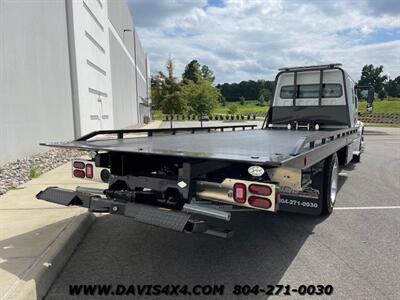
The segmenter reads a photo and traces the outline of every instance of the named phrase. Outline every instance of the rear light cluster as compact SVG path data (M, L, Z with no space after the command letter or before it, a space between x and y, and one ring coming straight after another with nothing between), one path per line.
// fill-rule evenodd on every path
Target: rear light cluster
M74 177L83 178L85 177L85 172L82 170L74 170L73 173Z
M273 192L271 187L265 185L255 184L249 184L248 190L251 194L248 199L248 203L252 206L267 209L271 207L272 203L268 196L271 196L272 192ZM233 187L233 197L234 201L241 204L246 202L247 198L247 186L243 183L235 183Z
M249 191L254 194L266 196L270 196L272 193L272 189L268 186L253 184L252 183L249 187Z
M251 196L250 198L249 196L249 204L253 206L262 208L266 209L270 208L272 204L270 200L267 198L255 196Z
M233 197L236 202L240 203L244 203L246 200L246 196L247 192L246 189L246 185L242 183L235 183L233 187Z
M93 179L93 164L86 164L86 177L91 179L92 177Z
M84 164L86 163L80 161L77 161L73 162L73 176L75 177L82 178L86 178L84 177L91 179L93 178L93 173L94 167L93 169L93 164L89 163Z

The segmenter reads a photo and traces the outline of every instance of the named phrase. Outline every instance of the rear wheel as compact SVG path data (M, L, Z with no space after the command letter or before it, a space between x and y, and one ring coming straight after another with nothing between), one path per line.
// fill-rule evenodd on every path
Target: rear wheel
M359 150L359 154L357 155L353 155L353 157L352 161L356 163L359 163L361 160L361 145L362 141L360 141Z
M352 160L354 161L352 162L359 163L361 160L361 153L358 155L354 155Z
M336 153L326 159L324 163L324 171L323 194L323 203L322 214L328 214L332 213L334 205L335 205L338 188L338 173L339 167L338 158Z

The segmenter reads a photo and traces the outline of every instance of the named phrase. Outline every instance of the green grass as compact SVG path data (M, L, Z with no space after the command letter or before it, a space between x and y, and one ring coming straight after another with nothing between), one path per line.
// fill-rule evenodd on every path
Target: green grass
M396 124L380 123L365 123L363 124L367 127L387 127L400 128L400 124Z
M154 119L157 120L163 120L165 119L164 115L161 111L157 110L152 111L154 112Z
M252 100L248 100L245 105L240 105L240 102L227 102L225 106L222 106L220 103L214 110L212 115L223 114L228 114L229 106L234 103L238 109L235 115L247 115L252 113L261 112L267 112L269 103L265 102L264 106L258 106L258 101ZM373 113L400 113L400 98L390 98L387 100L382 100L376 99L373 104L374 106ZM359 101L359 112L367 112L366 101ZM154 111L154 118L157 120L161 120L165 119L164 115L159 111Z
M223 106L220 104L216 107L212 113L212 115L216 115L223 114L223 115L228 114L229 106L233 104L237 105L237 112L233 115L247 115L252 113L261 112L267 112L269 107L269 102L264 102L264 106L258 106L258 101L252 100L248 100L250 101L246 101L245 105L240 105L240 101L234 102L227 102L225 106ZM157 111L154 111L154 119L159 120L163 120L165 119L165 115L160 111L155 110ZM184 113L185 117L187 116L187 113Z
M400 98L390 98L390 100L381 100L375 99L373 103L373 113L400 113ZM367 112L367 110L366 106L367 102L366 101L362 101L360 102L359 103L359 111L362 112Z
M240 105L240 102L226 102L226 103L225 107L219 104L215 110L214 109L213 114L228 114L229 107L232 103L236 105L238 109L236 113L234 114L241 114L246 115L250 113L263 112L267 112L269 103L268 102L264 102L264 106L258 106L258 101L251 100L247 100L249 101L246 101L245 105Z

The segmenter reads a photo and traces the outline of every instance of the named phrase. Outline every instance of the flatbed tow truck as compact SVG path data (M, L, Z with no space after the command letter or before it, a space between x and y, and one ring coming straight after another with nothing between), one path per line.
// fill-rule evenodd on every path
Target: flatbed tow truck
M93 132L70 142L43 144L52 147L79 149L90 151L92 159L72 161L72 176L93 180L97 178L109 184L106 190L81 187L71 190L54 187L49 187L38 194L36 198L64 205L86 206L90 211L115 214L132 218L140 222L186 233L203 233L221 237L230 237L233 232L227 228L219 228L213 225L213 219L229 221L233 212L261 210L270 213L285 211L315 215L331 214L336 201L339 165L346 165L352 160L358 162L363 151L363 124L357 120L357 97L355 84L339 64L286 68L280 69L275 80L275 87L269 111L260 130L256 125L247 125L159 129L105 130Z

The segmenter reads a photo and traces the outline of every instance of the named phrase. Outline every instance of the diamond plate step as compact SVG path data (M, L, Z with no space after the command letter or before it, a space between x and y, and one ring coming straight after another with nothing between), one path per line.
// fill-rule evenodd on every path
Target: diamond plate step
M174 211L166 209L153 207L145 205L135 204L126 205L124 213L125 216L134 218L136 221L181 232L183 231L190 218L189 214Z

